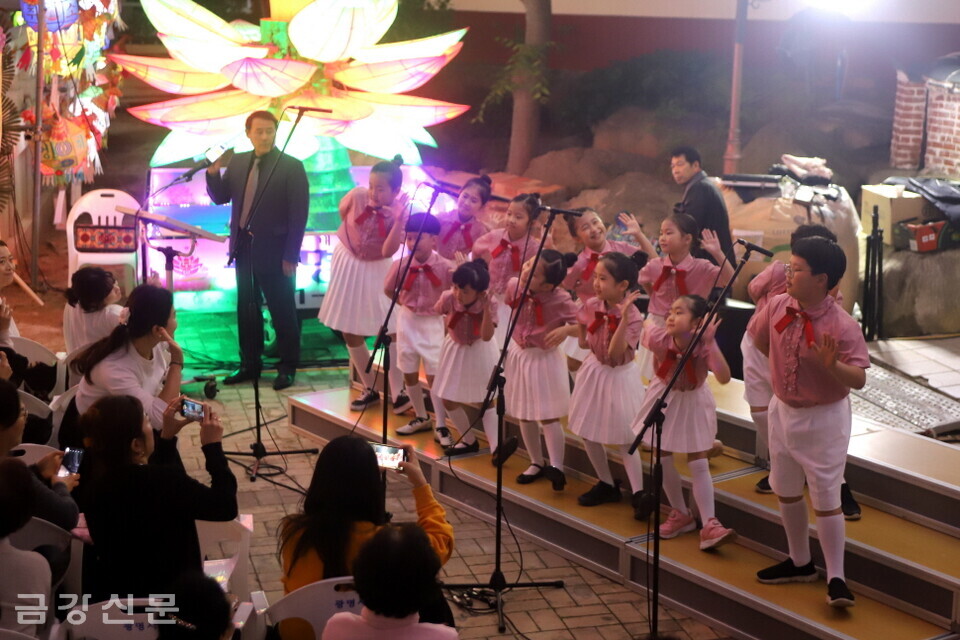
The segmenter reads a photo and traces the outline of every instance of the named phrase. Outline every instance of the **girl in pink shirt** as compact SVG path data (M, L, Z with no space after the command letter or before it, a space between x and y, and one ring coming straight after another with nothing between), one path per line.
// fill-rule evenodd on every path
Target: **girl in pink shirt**
M726 384L731 378L730 370L714 338L719 322L718 318L709 327L666 398L661 446L663 459L663 489L672 509L666 522L659 527L660 538L672 538L695 529L696 521L684 501L680 476L674 462L673 452L686 453L692 482L692 493L698 507L703 524L700 534L700 550L715 548L736 538L736 532L722 526L715 516L714 491L707 458L717 431L715 400L705 382L708 370L712 370L720 384ZM654 354L656 377L651 382L633 427L635 433L639 433L651 408L662 393L707 312L707 303L701 296L684 295L673 302L663 328L648 320L645 326L644 343ZM644 434L644 443L653 446L654 426Z
M536 252L537 240L531 234L531 230L540 212L540 201L539 194L519 194L508 205L504 228L491 231L477 239L473 248L473 256L483 259L488 264L491 280L489 290L498 302L503 303L506 297L508 280L519 275L522 264ZM498 307L498 320L495 335L499 348L503 346L510 315L510 307L500 303Z
M577 315L580 344L588 350L571 398L568 426L571 432L583 438L585 449L597 475L598 482L591 490L577 498L581 506L594 506L608 502L617 502L621 499L620 480L613 480L604 444L619 445L623 467L630 482L636 519L646 519L652 507L649 495L643 493L643 470L639 454L629 455L629 448L635 437L631 427L643 401L642 387L634 355L641 337L643 322L642 314L634 304L641 293L637 284L638 264L622 253L612 252L604 255L596 264L592 279L595 296L585 301Z
M376 335L386 316L390 301L383 296L383 281L402 240L408 197L402 190L402 159L399 155L389 162L385 161L375 164L371 169L368 188L356 187L346 194L339 204L341 224L337 232L338 243L333 252L330 281L318 317L323 324L342 333L347 346L351 364L365 386L364 392L350 404L352 410L359 411L379 401L379 393L374 390L374 374L366 372L365 368L370 355L364 337ZM400 413L411 405L402 392L402 375L398 367L392 367L389 380L394 397L394 412ZM395 339L391 346L391 361L397 362Z
M447 456L478 452L480 445L470 429L478 420L478 412L472 405L482 403L486 396L489 379L500 355L493 338L497 314L497 303L488 293L490 278L486 264L479 258L459 266L453 274L453 286L442 294L436 306L436 311L444 316L446 332L441 348L439 369L435 379L434 391L441 399L461 436L458 444L444 449ZM496 412L491 409L483 415L483 427L495 459L498 445Z
M465 256L470 254L477 239L487 233L487 227L476 217L492 196L492 181L486 174L466 181L459 193L456 210L438 216L441 222L441 231L438 241L437 253L449 260L455 260L457 252Z
M519 484L528 484L541 477L548 477L556 491L562 490L566 482L563 467L565 436L559 419L568 413L570 396L569 383L562 352L558 348L566 335L566 326L575 322L577 307L567 291L559 287L576 258L575 254L562 254L553 250L545 250L534 271L531 261L526 262L520 279L512 278L507 286L507 303L514 309L519 308L523 288L521 282L530 279L528 297L517 320L505 365L505 397L507 413L519 420L522 437L532 465L516 478ZM546 441L550 464L545 465L540 440L541 427Z

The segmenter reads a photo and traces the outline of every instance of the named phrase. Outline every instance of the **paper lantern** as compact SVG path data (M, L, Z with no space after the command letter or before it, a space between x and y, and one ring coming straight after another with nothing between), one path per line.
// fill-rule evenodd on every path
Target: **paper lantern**
M46 16L46 31L51 32L57 32L74 24L79 19L79 8L77 0L45 0ZM40 8L40 0L21 0L21 9L24 22L35 31L38 29L38 15Z

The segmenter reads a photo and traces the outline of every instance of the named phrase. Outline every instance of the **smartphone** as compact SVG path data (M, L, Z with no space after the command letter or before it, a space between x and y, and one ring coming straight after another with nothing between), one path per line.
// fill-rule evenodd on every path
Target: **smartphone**
M78 472L84 453L83 449L76 449L68 447L65 451L60 468L58 472L58 477L65 477Z
M181 413L186 418L194 420L202 420L204 416L204 408L202 403L187 398L183 398L181 406Z
M217 161L227 150L225 145L220 144L210 148L205 153L205 158L208 162L213 163Z
M370 444L374 449L378 462L378 466L383 469L397 470L401 462L406 461L406 452L403 448L372 442Z

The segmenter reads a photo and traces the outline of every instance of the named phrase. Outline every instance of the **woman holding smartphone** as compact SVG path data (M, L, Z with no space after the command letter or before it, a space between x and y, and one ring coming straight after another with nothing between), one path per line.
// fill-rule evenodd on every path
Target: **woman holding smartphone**
M351 575L353 562L363 544L384 526L383 491L376 455L370 443L357 436L342 436L333 440L321 451L300 513L288 516L281 522L279 530L279 554L283 571L282 580L285 594L322 579ZM411 445L405 445L406 461L400 462L397 472L407 477L413 486L419 525L423 528L442 564L449 560L453 547L453 527L447 522L444 510L434 496ZM421 621L453 625L452 615L438 587L430 606L421 610ZM309 625L299 620L290 620L279 624L282 640L313 640L314 634Z

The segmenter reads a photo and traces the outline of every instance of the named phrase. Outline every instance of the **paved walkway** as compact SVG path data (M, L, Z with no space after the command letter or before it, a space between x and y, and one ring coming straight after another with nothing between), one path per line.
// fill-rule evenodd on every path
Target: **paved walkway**
M516 580L521 560L525 580L565 580L565 589L527 589L505 594L505 609L513 629L502 635L497 632L495 614L473 615L453 605L461 639L527 637L536 640L617 640L642 636L648 631L647 598L522 538L518 546L505 527L503 569L508 581ZM299 509L300 495L262 480L248 482L240 465L232 465L238 478L240 511L254 515L255 528L251 549L251 567L254 587L264 590L270 603L282 596L281 574L276 554L276 529L282 517ZM447 507L448 519L455 527L456 541L454 555L442 570L441 579L452 583L488 582L493 567L494 527L463 512ZM280 394L271 390L267 376L260 396L267 420L278 419L262 436L268 448L292 449L316 446L309 438L301 438L287 428L285 396L346 385L345 369L300 372L295 386ZM226 434L241 432L225 439L225 450L248 451L255 434L241 431L254 423L253 394L251 384L222 388L215 402L223 409ZM659 629L681 640L703 640L728 637L677 611L661 611ZM415 509L408 483L400 477L390 480L387 507L396 521L415 520ZM181 437L180 450L188 470L201 481L209 481L203 468L196 427L188 427ZM274 478L285 483L308 486L316 456L294 456L286 459L287 476ZM183 385L186 393L194 397L202 397L201 383ZM269 461L284 464L278 457Z

